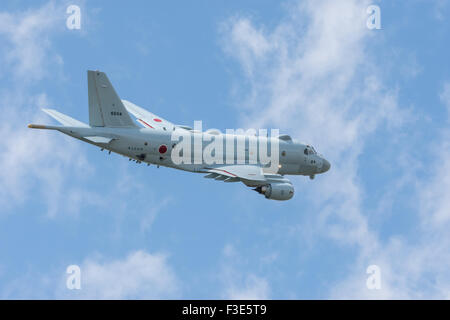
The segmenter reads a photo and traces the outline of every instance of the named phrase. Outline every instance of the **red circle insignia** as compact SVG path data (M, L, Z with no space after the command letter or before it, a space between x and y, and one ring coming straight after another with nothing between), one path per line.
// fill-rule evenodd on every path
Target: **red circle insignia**
M159 153L163 154L167 152L167 146L165 145L161 145L159 148Z
M157 118L152 119L156 122L162 122L162 120Z

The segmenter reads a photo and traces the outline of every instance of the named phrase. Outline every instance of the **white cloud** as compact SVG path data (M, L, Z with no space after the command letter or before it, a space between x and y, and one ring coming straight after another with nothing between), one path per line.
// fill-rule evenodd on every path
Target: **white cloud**
M435 149L433 165L437 168L437 173L433 174L430 182L420 183L422 206L422 210L423 214L422 219L422 223L431 224L434 228L438 228L448 224L450 221L450 132L447 131L442 133L442 140L438 147Z
M118 173L111 186L99 191L89 189L89 182L95 168L87 161L80 142L54 131L27 129L27 123L46 123L50 119L39 109L51 106L51 100L45 91L36 94L33 86L45 79L56 81L54 71L62 66L63 60L52 43L59 30L65 28L65 10L51 1L39 8L14 13L0 12L0 60L2 67L0 76L4 82L0 95L0 133L3 137L0 142L0 198L1 214L10 213L23 207L29 208L27 214L33 214L43 203L49 217L65 214L78 214L84 206L97 206L110 215L113 209L120 236L130 236L121 234L121 222L126 219L128 223L137 221L136 228L145 233L151 226L158 212L168 203L169 199L160 199L156 205L149 190L144 188L126 172ZM173 297L178 291L175 277L169 266L165 255L135 251L123 260L102 261L88 258L82 266L85 287L80 296L96 298L158 298ZM8 282L1 294L8 298L49 298L70 297L66 288L54 290L58 283L66 284L55 273L42 275L32 270L26 274ZM135 203L144 204L141 208L152 208L136 211ZM123 198L134 199L133 206L129 203L124 203Z
M0 120L3 124L0 130L3 138L0 142L0 165L3 169L0 173L0 203L3 207L3 212L9 212L32 200L46 203L48 216L54 216L62 209L66 212L78 212L81 204L98 204L99 200L94 194L85 192L83 188L76 187L74 182L84 180L94 170L88 163L76 142L55 132L37 131L26 128L27 124L33 121L38 122L48 121L48 117L43 115L39 108L49 107L51 102L46 93L31 93L33 86L37 81L50 77L56 82L55 72L62 64L62 59L52 46L52 41L59 31L65 29L65 9L51 1L39 7L15 12L0 12L0 57L3 68L0 76L5 80L0 95Z
M302 201L308 198L312 222L294 229L309 236L330 238L343 245L358 249L353 266L346 277L334 284L330 291L333 298L391 298L448 297L449 275L444 266L448 265L450 241L438 224L448 221L450 180L444 172L450 171L450 153L446 144L441 144L442 150L434 167L439 169L429 182L418 183L417 195L413 194L411 198L421 198L421 225L414 240L396 236L384 241L369 223L369 210L364 201L364 191L359 174L360 166L359 157L365 150L366 141L382 128L394 137L410 114L397 106L397 91L384 86L383 75L371 53L372 40L380 32L366 29L366 9L371 1L301 1L290 8L289 15L271 30L255 24L250 18L240 17L229 20L223 29L223 38L225 51L240 63L246 77L245 90L237 91L236 99L243 110L242 115L249 127L268 126L282 128L312 144L331 161L332 170L312 183L297 183L296 187L302 195ZM375 263L382 268L383 286L382 291L369 291L366 287L366 267ZM444 102L450 101L447 85L441 96Z
M244 279L244 283L237 285L232 285L226 289L226 299L237 300L260 300L269 299L269 287L268 282L264 279L251 274Z
M320 192L320 211L317 222L324 227L323 231L344 242L371 246L375 237L367 227L367 220L361 210L360 188L357 175L358 157L363 149L365 139L383 123L396 126L403 120L396 104L396 93L383 88L382 81L376 71L376 67L366 51L372 32L366 28L366 9L369 1L343 1L308 1L299 3L291 8L290 15L271 31L254 25L248 18L233 18L224 29L225 50L241 63L245 70L251 68L251 72L245 72L250 84L250 94L245 96L244 104L247 124L252 127L274 126L285 130L317 146L331 161L333 169L327 174L326 183L317 182L313 187L312 199ZM338 218L339 224L329 223Z
M8 76L21 81L30 81L42 79L46 75L49 70L48 66L58 65L62 64L62 58L51 49L51 42L50 38L54 35L55 31L64 29L65 14L61 7L55 6L54 2L49 2L40 8L14 13L4 12L0 12L0 39L3 43L1 53L3 61L1 61L4 66L10 66L10 70L8 70ZM7 76L4 69L2 76Z
M144 251L137 251L129 254L125 259L102 262L97 259L88 259L80 266L81 270L81 283L82 289L78 292L72 292L78 297L92 299L159 299L176 297L179 293L179 288L177 280L174 273L167 262L167 256L160 254L150 254Z
M31 269L21 276L3 283L0 295L3 299L160 299L177 298L180 294L180 286L178 280L169 263L167 255L156 253L152 254L142 250L130 252L124 259L107 259L100 255L86 259L80 266L81 290L70 290L65 286L70 275L66 273L67 266L61 266L54 268L48 273L40 273Z
M232 43L225 43L226 47L225 48L229 53L238 57L242 63L245 70L249 76L252 76L255 63L254 62L255 59L262 58L272 47L260 30L256 30L248 19L235 19L229 31L232 39ZM224 32L229 27L229 25L224 25Z
M433 167L438 169L434 170L430 180L420 183L420 187L422 219L421 222L434 229L440 229L449 225L450 221L450 130L443 129L433 150L433 155L434 162ZM448 118L446 123L450 123L450 83L444 83L442 91L439 96L443 105L447 108Z
M54 132L30 130L26 125L33 120L43 122L43 116L38 114L34 111L49 104L47 96L43 93L36 96L20 95L13 93L2 93L0 97L1 121L3 125L0 129L0 134L4 137L0 142L0 166L5 169L0 171L0 201L6 212L19 206L37 195L43 198L48 208L48 215L53 216L57 214L64 199L81 195L80 191L73 187L69 180L84 180L93 169L86 160L77 143ZM77 210L73 207L68 207L64 206L65 210Z
M104 212L115 212L114 216L114 220L117 227L115 237L124 238L129 237L129 234L122 232L122 224L132 225L143 234L149 232L156 218L174 199L170 196L158 196L137 178L135 172L138 169L133 166L129 167L129 161L122 161L115 173L117 175L114 180L114 184L102 191L102 208ZM128 199L124 202L122 199Z
M449 129L443 129L438 132L429 156L432 160L427 163L428 175L426 179L414 177L415 191L410 196L410 202L417 203L418 213L418 218L415 226L413 239L394 237L384 245L379 245L370 255L360 258L348 279L338 284L331 292L333 298L355 298L370 299L374 298L387 299L450 299L450 273L447 267L450 263L450 237L448 233L450 222L450 135ZM364 275L364 270L372 261L381 267L383 290L368 290L365 286L366 275ZM449 87L446 83L440 95L443 104L447 107L450 101L448 93ZM410 216L415 212L409 212Z
M269 299L270 295L270 287L268 282L265 278L258 276L254 273L250 272L243 272L241 267L244 263L243 259L239 255L239 253L233 245L227 243L223 250L223 260L221 268L220 279L224 285L222 296L225 299L240 300L256 300Z

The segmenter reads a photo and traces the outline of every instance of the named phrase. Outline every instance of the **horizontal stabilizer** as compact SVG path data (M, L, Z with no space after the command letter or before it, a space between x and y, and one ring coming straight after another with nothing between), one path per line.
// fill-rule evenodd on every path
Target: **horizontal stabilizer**
M58 126L53 126L37 124L30 124L29 123L28 128L37 129L41 129L54 130L58 130L64 127Z
M62 113L52 109L41 109L45 112L63 125L73 127L89 127L88 125L80 121L70 117Z

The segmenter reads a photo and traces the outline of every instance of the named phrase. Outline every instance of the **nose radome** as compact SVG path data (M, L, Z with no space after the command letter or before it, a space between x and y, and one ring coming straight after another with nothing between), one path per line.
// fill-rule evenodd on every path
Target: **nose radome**
M326 172L330 169L330 165L329 161L328 161L325 159L323 159L322 172L322 173Z

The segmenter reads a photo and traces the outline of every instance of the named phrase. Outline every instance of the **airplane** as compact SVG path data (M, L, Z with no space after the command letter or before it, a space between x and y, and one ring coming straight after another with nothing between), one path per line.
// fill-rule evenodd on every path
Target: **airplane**
M330 163L311 146L297 141L285 134L273 137L239 134L224 134L214 128L203 132L184 125L176 125L126 100L121 100L104 72L88 70L89 125L52 109L41 109L61 124L57 126L52 125L30 124L28 128L55 130L98 147L124 156L137 163L145 163L193 172L206 174L205 178L228 182L241 182L271 200L290 200L294 194L294 186L284 175L303 175L314 179L315 175L327 172L330 168ZM200 141L200 150L207 148L206 141L220 137L227 141L231 141L233 149L237 145L244 146L243 152L226 159L232 161L217 161L213 164L202 159L191 162L187 161L179 163L173 156L179 141L174 141L173 136L174 132L179 136L188 137L186 141ZM274 168L263 162L260 155L254 156L251 147L265 142L277 159L278 165ZM221 159L226 155L219 152L217 156ZM185 158L190 158L187 152ZM130 113L135 119L131 118Z

